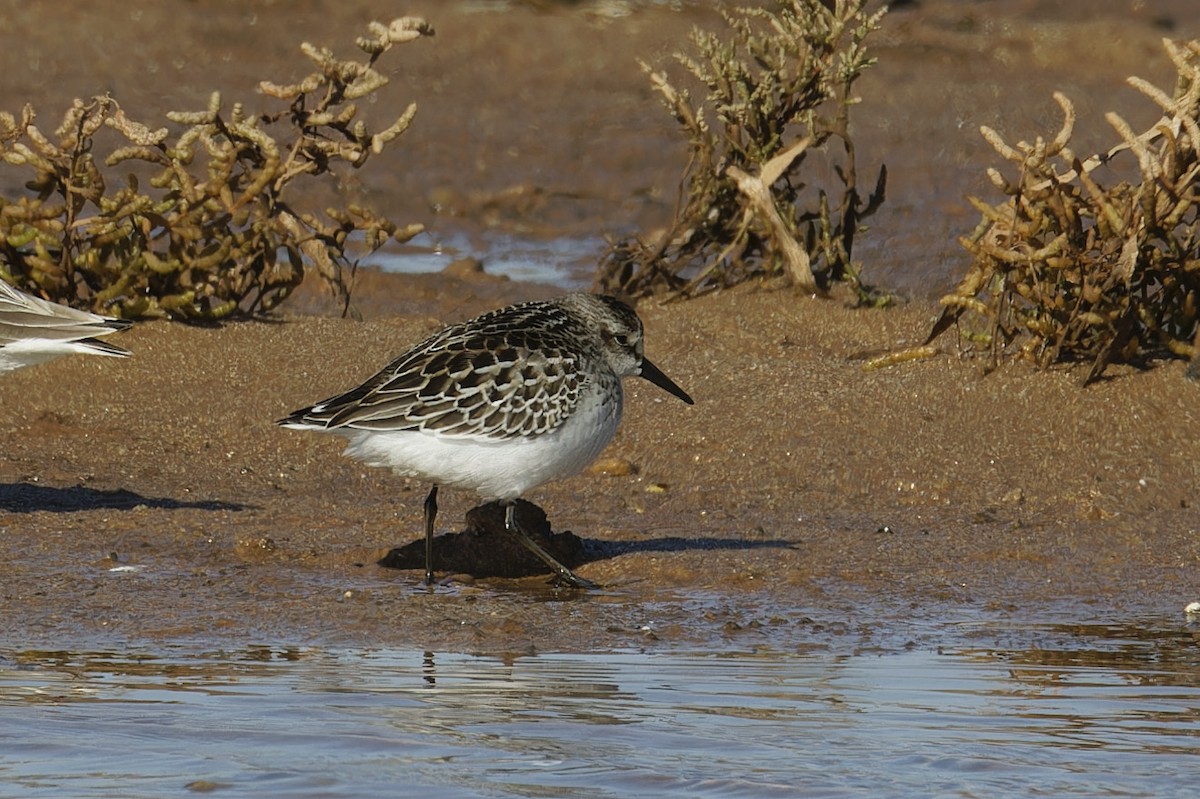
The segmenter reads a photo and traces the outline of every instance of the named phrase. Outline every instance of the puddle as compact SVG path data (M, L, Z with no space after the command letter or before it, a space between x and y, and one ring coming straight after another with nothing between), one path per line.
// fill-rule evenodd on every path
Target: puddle
M504 276L514 280L549 284L572 290L587 288L595 279L596 265L608 246L602 237L558 237L541 240L492 231L486 231L474 236L448 226L435 237L423 233L404 246L382 249L363 259L363 264L387 271L407 274L440 272L453 261L469 257L479 259L489 274Z
M249 647L241 650L190 651L172 647L138 653L3 651L0 661L0 795L159 797L171 795L527 797L1020 796L1192 797L1200 774L1200 648L1188 628L1150 630L1135 624L958 630L952 636L962 643L936 651L784 653L780 652L552 654L503 658L390 650Z

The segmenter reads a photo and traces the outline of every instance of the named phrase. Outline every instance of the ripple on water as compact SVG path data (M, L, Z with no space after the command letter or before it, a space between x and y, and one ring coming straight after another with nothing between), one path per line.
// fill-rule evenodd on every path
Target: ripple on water
M1200 773L1200 650L1186 631L1139 637L1124 629L1048 626L1024 632L1037 646L891 653L790 655L781 653L539 655L505 658L398 651L250 647L246 649L200 652L169 648L153 654L0 650L0 795L160 796L191 792L284 796L827 797L856 796L1191 796Z

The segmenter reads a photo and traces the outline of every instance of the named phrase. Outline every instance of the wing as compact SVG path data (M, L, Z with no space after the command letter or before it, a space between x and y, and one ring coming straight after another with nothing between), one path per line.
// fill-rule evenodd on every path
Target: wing
M445 435L495 438L546 433L562 424L576 407L588 381L579 358L544 330L537 335L513 326L511 319L485 317L465 325L445 329L398 358L359 387L291 415L280 423L329 429L346 428L384 431L429 430Z
M47 301L21 292L0 280L0 345L31 339L69 342L105 335L131 327L128 321L112 319ZM113 354L128 354L127 352L111 345L96 342L96 349Z

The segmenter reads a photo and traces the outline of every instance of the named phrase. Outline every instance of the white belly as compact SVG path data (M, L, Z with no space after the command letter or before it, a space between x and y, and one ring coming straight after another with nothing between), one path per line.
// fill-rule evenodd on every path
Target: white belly
M619 393L615 402L605 403L594 397L585 398L566 421L553 431L538 436L497 439L448 436L426 431L379 431L340 429L333 431L347 437L349 441L345 454L371 465L390 468L399 475L422 478L438 485L471 489L485 498L515 499L531 488L555 479L576 474L594 460L613 438L620 420L622 403Z

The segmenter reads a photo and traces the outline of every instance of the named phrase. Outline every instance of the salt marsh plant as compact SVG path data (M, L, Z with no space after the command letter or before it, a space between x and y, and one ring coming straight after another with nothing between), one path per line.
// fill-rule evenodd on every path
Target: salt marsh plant
M613 244L601 265L598 282L601 289L629 295L692 296L758 277L784 277L805 293L820 293L841 280L862 291L852 257L854 237L883 200L887 172L882 168L868 197L860 195L855 147L850 134L850 108L859 101L852 91L856 80L875 60L867 55L866 38L877 29L885 10L867 14L864 0L786 0L765 8L742 8L724 13L726 36L694 28L691 37L693 53L676 53L676 61L703 87L704 95L697 101L671 77L642 63L655 89L687 138L690 156L680 182L680 195L670 228L660 236L632 238ZM817 148L826 148L841 186L818 186L804 162Z
M328 50L304 43L301 48L317 70L296 84L260 83L260 92L282 103L276 111L253 114L237 103L227 107L216 93L204 111L168 113L178 132L152 128L128 118L115 98L104 96L76 102L53 133L43 133L29 104L17 116L0 112L0 158L6 166L32 171L25 196L0 199L0 277L38 296L129 318L151 316L206 320L259 313L277 306L301 282L306 271L314 268L348 308L356 248L371 252L391 238L406 240L420 231L420 226L400 227L358 205L312 214L293 202L296 184L305 178L333 177L339 165L357 169L407 129L416 109L412 104L385 130L373 132L357 116L356 103L388 83L374 63L393 46L434 33L422 19L409 17L370 26L370 35L356 40L365 60L340 60ZM117 143L100 162L101 134L110 131ZM118 167L129 173L111 186L109 174Z
M1069 147L1076 119L1072 103L1063 94L1054 95L1064 118L1054 137L1009 145L995 130L981 128L983 136L1009 165L1008 174L989 168L991 183L1008 198L997 205L972 199L983 218L972 234L961 241L974 260L955 291L941 300L944 310L929 334L926 344L951 328L957 329L961 349L985 352L990 369L1006 357L1022 358L1042 367L1061 362L1090 363L1084 384L1097 379L1111 363L1143 363L1156 357L1195 357L1200 283L1200 40L1177 44L1168 40L1163 43L1179 74L1170 94L1138 77L1127 82L1160 107L1164 116L1140 134L1114 112L1105 116L1121 141L1105 153L1081 160ZM1133 159L1140 179L1129 181L1110 178L1116 159Z

